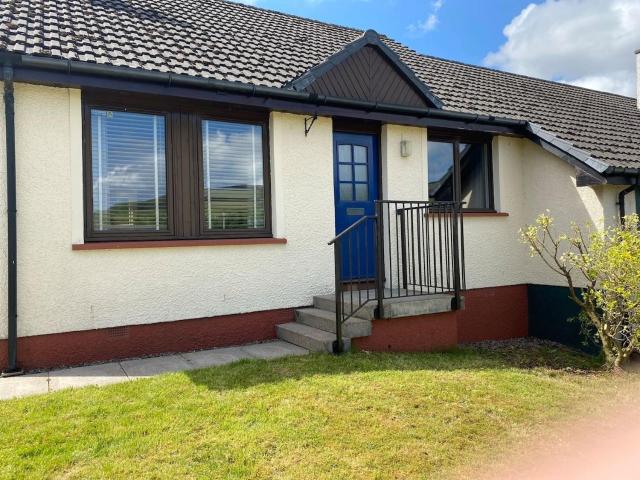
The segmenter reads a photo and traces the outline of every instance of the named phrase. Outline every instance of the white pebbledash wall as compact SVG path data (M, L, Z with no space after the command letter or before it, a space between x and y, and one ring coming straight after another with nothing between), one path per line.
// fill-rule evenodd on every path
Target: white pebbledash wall
M519 243L519 229L525 225L534 222L536 217L548 209L555 220L559 231L567 231L572 221L581 224L593 223L600 226L617 221L616 196L620 188L611 186L577 187L574 167L545 151L532 142L521 138L500 136L495 138L493 144L494 187L497 211L510 214L506 217L465 217L465 235L467 275L467 288L474 288L524 283L563 285L562 278L553 274L538 258L529 258L527 247Z
M306 138L304 134L304 116L272 113L270 125L273 221L274 236L287 239L287 245L220 246L111 250L72 251L71 244L83 242L81 101L79 90L16 84L16 145L17 149L19 336L25 336L178 320L309 305L313 296L333 291L333 251L326 243L335 234L334 217L332 119L319 118ZM526 140L502 136L494 140L494 176L497 208L509 217L468 217L465 221L467 273L467 287L475 288L527 283L559 283L539 263L528 258L526 248L517 242L518 229L548 207L561 222L614 219L617 187L576 188L573 168ZM384 198L407 200L427 199L427 129L386 124L382 130L381 147ZM6 293L6 222L4 124L0 119L0 288ZM6 338L6 294L0 295L0 338ZM410 140L413 153L408 157L400 156L400 140Z

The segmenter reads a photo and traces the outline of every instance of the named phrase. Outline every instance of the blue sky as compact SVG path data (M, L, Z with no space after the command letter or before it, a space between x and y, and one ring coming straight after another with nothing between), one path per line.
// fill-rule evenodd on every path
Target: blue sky
M258 6L327 22L363 29L372 28L393 38L422 53L459 61L631 96L636 94L635 64L634 51L640 47L640 0L235 0Z

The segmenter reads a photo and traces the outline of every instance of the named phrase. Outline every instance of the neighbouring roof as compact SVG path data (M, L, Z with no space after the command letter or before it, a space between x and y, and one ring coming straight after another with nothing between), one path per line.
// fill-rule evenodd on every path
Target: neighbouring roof
M362 31L220 0L4 0L0 6L0 49L11 52L181 74L284 88L364 35ZM640 168L640 112L635 99L455 62L420 54L389 38L382 37L384 42L415 74L442 103L445 110L468 112L524 120L580 150L582 155L613 167Z

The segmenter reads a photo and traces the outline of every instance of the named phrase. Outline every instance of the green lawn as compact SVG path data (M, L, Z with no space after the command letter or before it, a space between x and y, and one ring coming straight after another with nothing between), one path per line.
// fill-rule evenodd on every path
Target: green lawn
M614 389L618 378L599 371L594 359L551 347L486 351L468 349L439 354L350 354L339 357L318 355L270 361L247 361L211 369L169 375L107 387L58 392L44 396L0 402L0 477L5 478L332 478L435 478L457 471L524 436L535 427L574 411L580 400Z

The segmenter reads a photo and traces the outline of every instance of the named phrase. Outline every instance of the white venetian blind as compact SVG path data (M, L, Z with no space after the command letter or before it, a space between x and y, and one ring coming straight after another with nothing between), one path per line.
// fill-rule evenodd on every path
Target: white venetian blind
M203 138L204 202L205 230L236 230L261 229L265 227L265 209L263 171L262 126L253 125L207 120L202 123Z
M93 212L93 226L96 231L161 231L168 229L167 210L165 140L165 120L163 116L124 112L108 111L93 109L91 113Z

